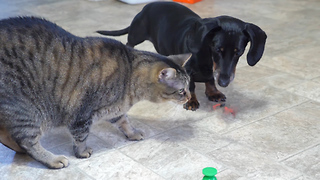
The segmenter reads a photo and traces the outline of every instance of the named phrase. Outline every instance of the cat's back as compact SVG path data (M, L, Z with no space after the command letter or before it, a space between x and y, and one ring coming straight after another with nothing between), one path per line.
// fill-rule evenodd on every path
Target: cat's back
M0 21L0 31L1 35L0 38L3 38L4 35L7 35L7 37L11 38L14 36L21 35L25 37L26 38L31 35L33 36L37 35L50 34L60 36L73 36L73 35L69 33L54 23L51 22L41 18L35 17L12 17L14 18L9 18L1 20ZM29 33L33 33L34 34L29 34Z
M80 38L75 36L53 23L44 19L35 17L16 17L0 20L0 82L5 84L0 84L1 88L5 87L7 88L12 85L16 85L16 83L8 83L12 81L17 80L21 81L21 77L29 82L37 82L42 83L40 80L45 78L46 74L50 75L49 67L53 70L59 68L59 66L53 66L57 63L57 59L63 58L67 63L70 58L68 58L69 54L66 54L71 42L78 42Z
M76 109L84 102L87 104L98 104L101 100L93 102L93 97L100 97L98 90L102 92L109 92L112 94L124 94L125 88L123 88L127 82L128 76L131 69L131 62L129 56L131 49L117 41L105 38L91 37L82 38L71 34L52 22L43 19L32 17L19 17L0 20L0 114L8 108L15 107L22 109L29 109L32 107L43 114L65 115L65 112L72 114L76 113ZM103 101L111 102L116 101L118 96L111 96ZM116 93L110 92L112 91L117 91Z
M44 19L35 17L13 17L9 18L0 20L0 27L1 29L5 29L9 27L11 28L14 27L21 27L25 26L26 27L30 27L36 25L44 24L49 25L51 25L55 26L55 24L48 21Z

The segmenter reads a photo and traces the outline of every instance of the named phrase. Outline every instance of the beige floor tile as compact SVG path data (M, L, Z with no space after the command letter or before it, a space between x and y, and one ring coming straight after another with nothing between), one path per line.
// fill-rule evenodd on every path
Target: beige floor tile
M252 67L247 65L243 67L237 67L236 69L236 73L234 81L235 85L239 85L253 83L251 82L257 81L264 78L272 76L276 74L278 74L282 73L272 68L266 67L261 65L260 66L258 61L258 64L256 66ZM266 59L262 59L261 61L267 61Z
M312 80L312 81L317 83L320 84L320 77L318 77Z
M129 115L154 128L159 131L163 131L168 130L181 125L193 122L208 116L208 112L207 111L206 106L204 106L198 110L194 112L195 111L188 111L184 109L182 104L177 104L170 102L157 104L144 101L136 105L129 111ZM205 97L204 101L208 101ZM204 94L202 92L202 97Z
M309 176L310 177L314 177L315 179L319 179L320 177L320 163L319 165L320 159L320 144L317 145L311 148L285 160L283 163L284 164L295 169L297 171Z
M107 142L104 141L93 134L90 134L87 140L87 146L91 148L92 148L93 152L90 158L86 159L78 158L76 158L73 150L73 145L72 143L68 143L49 149L48 150L57 155L62 155L66 156L69 160L70 167L77 163L81 162L85 160L89 160L93 157L94 157L98 156L100 152L107 152L111 150L112 150L112 145Z
M304 176L300 176L296 178L293 179L295 180L317 180L311 177L306 176L302 175Z
M246 147L245 145L235 144L230 144L230 145L211 152L206 154L214 159L212 160L218 161L222 163L238 174L247 179L253 179L251 180L258 179L264 180L271 179L292 179L300 175L293 170L274 161L264 154L261 154L250 147ZM244 179L243 177L238 179Z
M49 149L65 144L72 144L72 137L70 133L68 132L67 128L55 128L57 129L53 129L50 131L45 133L42 138L41 141L42 146L43 146L48 149Z
M289 88L288 89L289 92L297 94L301 96L306 97L310 99L315 100L319 102L320 102L320 83L319 83L315 81L307 81Z
M217 179L220 180L220 179L223 180L233 180L238 179L236 180L241 180L242 178L241 175L240 175L236 173L233 170L227 169L225 171L224 169L221 173L220 171L216 176ZM243 179L247 179L245 178L244 178Z
M104 121L101 121L94 123L91 129L92 134L93 134L98 137L105 142L107 142L112 147L116 148L130 144L135 143L137 142L135 141L131 141L126 138L126 137L119 129L109 122ZM138 130L142 131L144 134L144 138L148 138L155 135L155 134L160 132L158 130L151 127L146 124L141 123L141 122L134 118L131 118L130 121L133 127L134 127Z
M128 179L134 180L139 179L148 179L146 178L157 180L162 180L163 178L156 173L136 162L130 158L117 151L112 151L108 153L99 154L101 155L92 158L92 159L82 162L77 165L81 170L87 173L87 174L95 179L113 179L117 180Z
M273 87L283 89L287 89L295 85L298 85L303 83L304 82L303 78L301 78L297 76L285 73L278 73L273 76L266 77L266 78L260 80L262 81Z
M301 78L310 79L320 76L320 72L318 70L318 66L313 65L318 61L314 59L313 63L310 59L298 59L294 56L290 57L287 55L282 54L278 56L271 57L268 62L260 62L264 65L284 72L289 73L293 75L298 76Z
M233 140L246 145L264 154L268 157L276 160L280 160L307 148L319 142L320 135L316 133L320 131L319 112L317 109L320 108L320 104L311 102L309 102L300 105L267 118L248 125L244 127L225 134L226 137L233 139ZM301 121L302 117L306 120Z
M202 169L206 167L215 167L219 172L223 167L219 164L197 152L177 142L177 140L166 135L161 135L147 140L140 143L133 144L120 149L120 151L153 171L167 179L186 179L191 180L196 179L200 179L203 177L202 173Z
M218 134L195 125L192 122L192 124L180 126L180 127L173 129L165 133L168 136L175 141L180 143L197 151L198 152L204 153L208 153L215 149L218 149L224 146L226 146L233 142L226 138L225 138Z
M286 109L297 105L307 101L307 99L303 97L287 92L287 91L269 86L263 81L256 81L251 83L238 86L233 86L226 89L225 88L226 92L223 91L227 97L227 106L235 110L235 116L228 114L224 113L223 108L217 110L213 110L212 106L213 102L205 101L201 104L207 107L209 116L200 120L196 122L198 126L205 128L210 131L216 132L223 133L250 123L269 116L282 111Z
M0 153L1 151L0 159L1 157L0 165L0 169L1 175L0 180L6 180L10 179L14 180L27 179L46 179L50 180L63 179L77 180L75 179L83 180L87 180L92 179L81 171L77 169L74 165L71 165L67 168L60 170L52 170L48 169L38 162L37 162L30 157L24 154L15 154L13 151L5 149L0 144Z

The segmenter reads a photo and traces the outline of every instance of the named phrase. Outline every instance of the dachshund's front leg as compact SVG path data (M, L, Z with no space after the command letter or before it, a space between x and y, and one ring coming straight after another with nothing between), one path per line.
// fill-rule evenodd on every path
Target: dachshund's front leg
M219 101L224 101L226 100L226 96L217 89L215 83L214 79L211 80L205 83L206 88L205 93L209 100L212 101L218 102Z

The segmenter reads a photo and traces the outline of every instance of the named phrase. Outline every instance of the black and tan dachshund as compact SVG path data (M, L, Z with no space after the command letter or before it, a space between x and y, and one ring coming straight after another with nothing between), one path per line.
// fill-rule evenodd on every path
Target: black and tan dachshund
M264 31L254 24L244 22L236 18L228 16L221 16L213 18L201 18L191 10L182 5L172 2L155 2L146 5L141 12L136 15L130 26L122 30L110 31L96 31L102 35L118 36L128 34L128 40L127 45L133 47L147 40L151 41L158 53L165 55L169 55L187 53L193 53L192 57L185 66L185 67L191 78L190 86L190 90L192 97L183 107L188 110L195 110L199 108L199 103L195 94L195 82L204 82L206 87L205 93L209 100L214 101L226 101L225 95L216 89L215 80L222 87L227 87L234 78L236 66L240 57L244 52L248 42L250 42L250 48L247 55L247 62L250 66L254 66L261 58L263 54L267 36Z

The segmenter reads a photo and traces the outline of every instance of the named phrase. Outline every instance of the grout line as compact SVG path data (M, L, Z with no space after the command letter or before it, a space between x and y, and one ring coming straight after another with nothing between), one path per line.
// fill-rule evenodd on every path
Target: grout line
M76 165L72 168L82 174L86 177L90 178L90 179L94 180L96 179L86 173L87 172L82 170Z
M136 160L124 153L119 149L117 149L117 151L127 157L135 162L140 165L154 173L157 174L157 175L165 180L167 179L165 178L161 175L154 171L148 167L144 165L138 161Z
M303 176L304 178L304 174L300 175L290 180L296 180L301 177L302 178L304 179ZM311 176L307 176L308 178L308 180L314 180L316 179L309 177Z
M307 147L302 150L296 152L287 156L288 157L285 157L278 161L282 163L283 162L295 156L311 149L317 146L320 146L320 140L319 142L315 143L317 144L311 145Z

